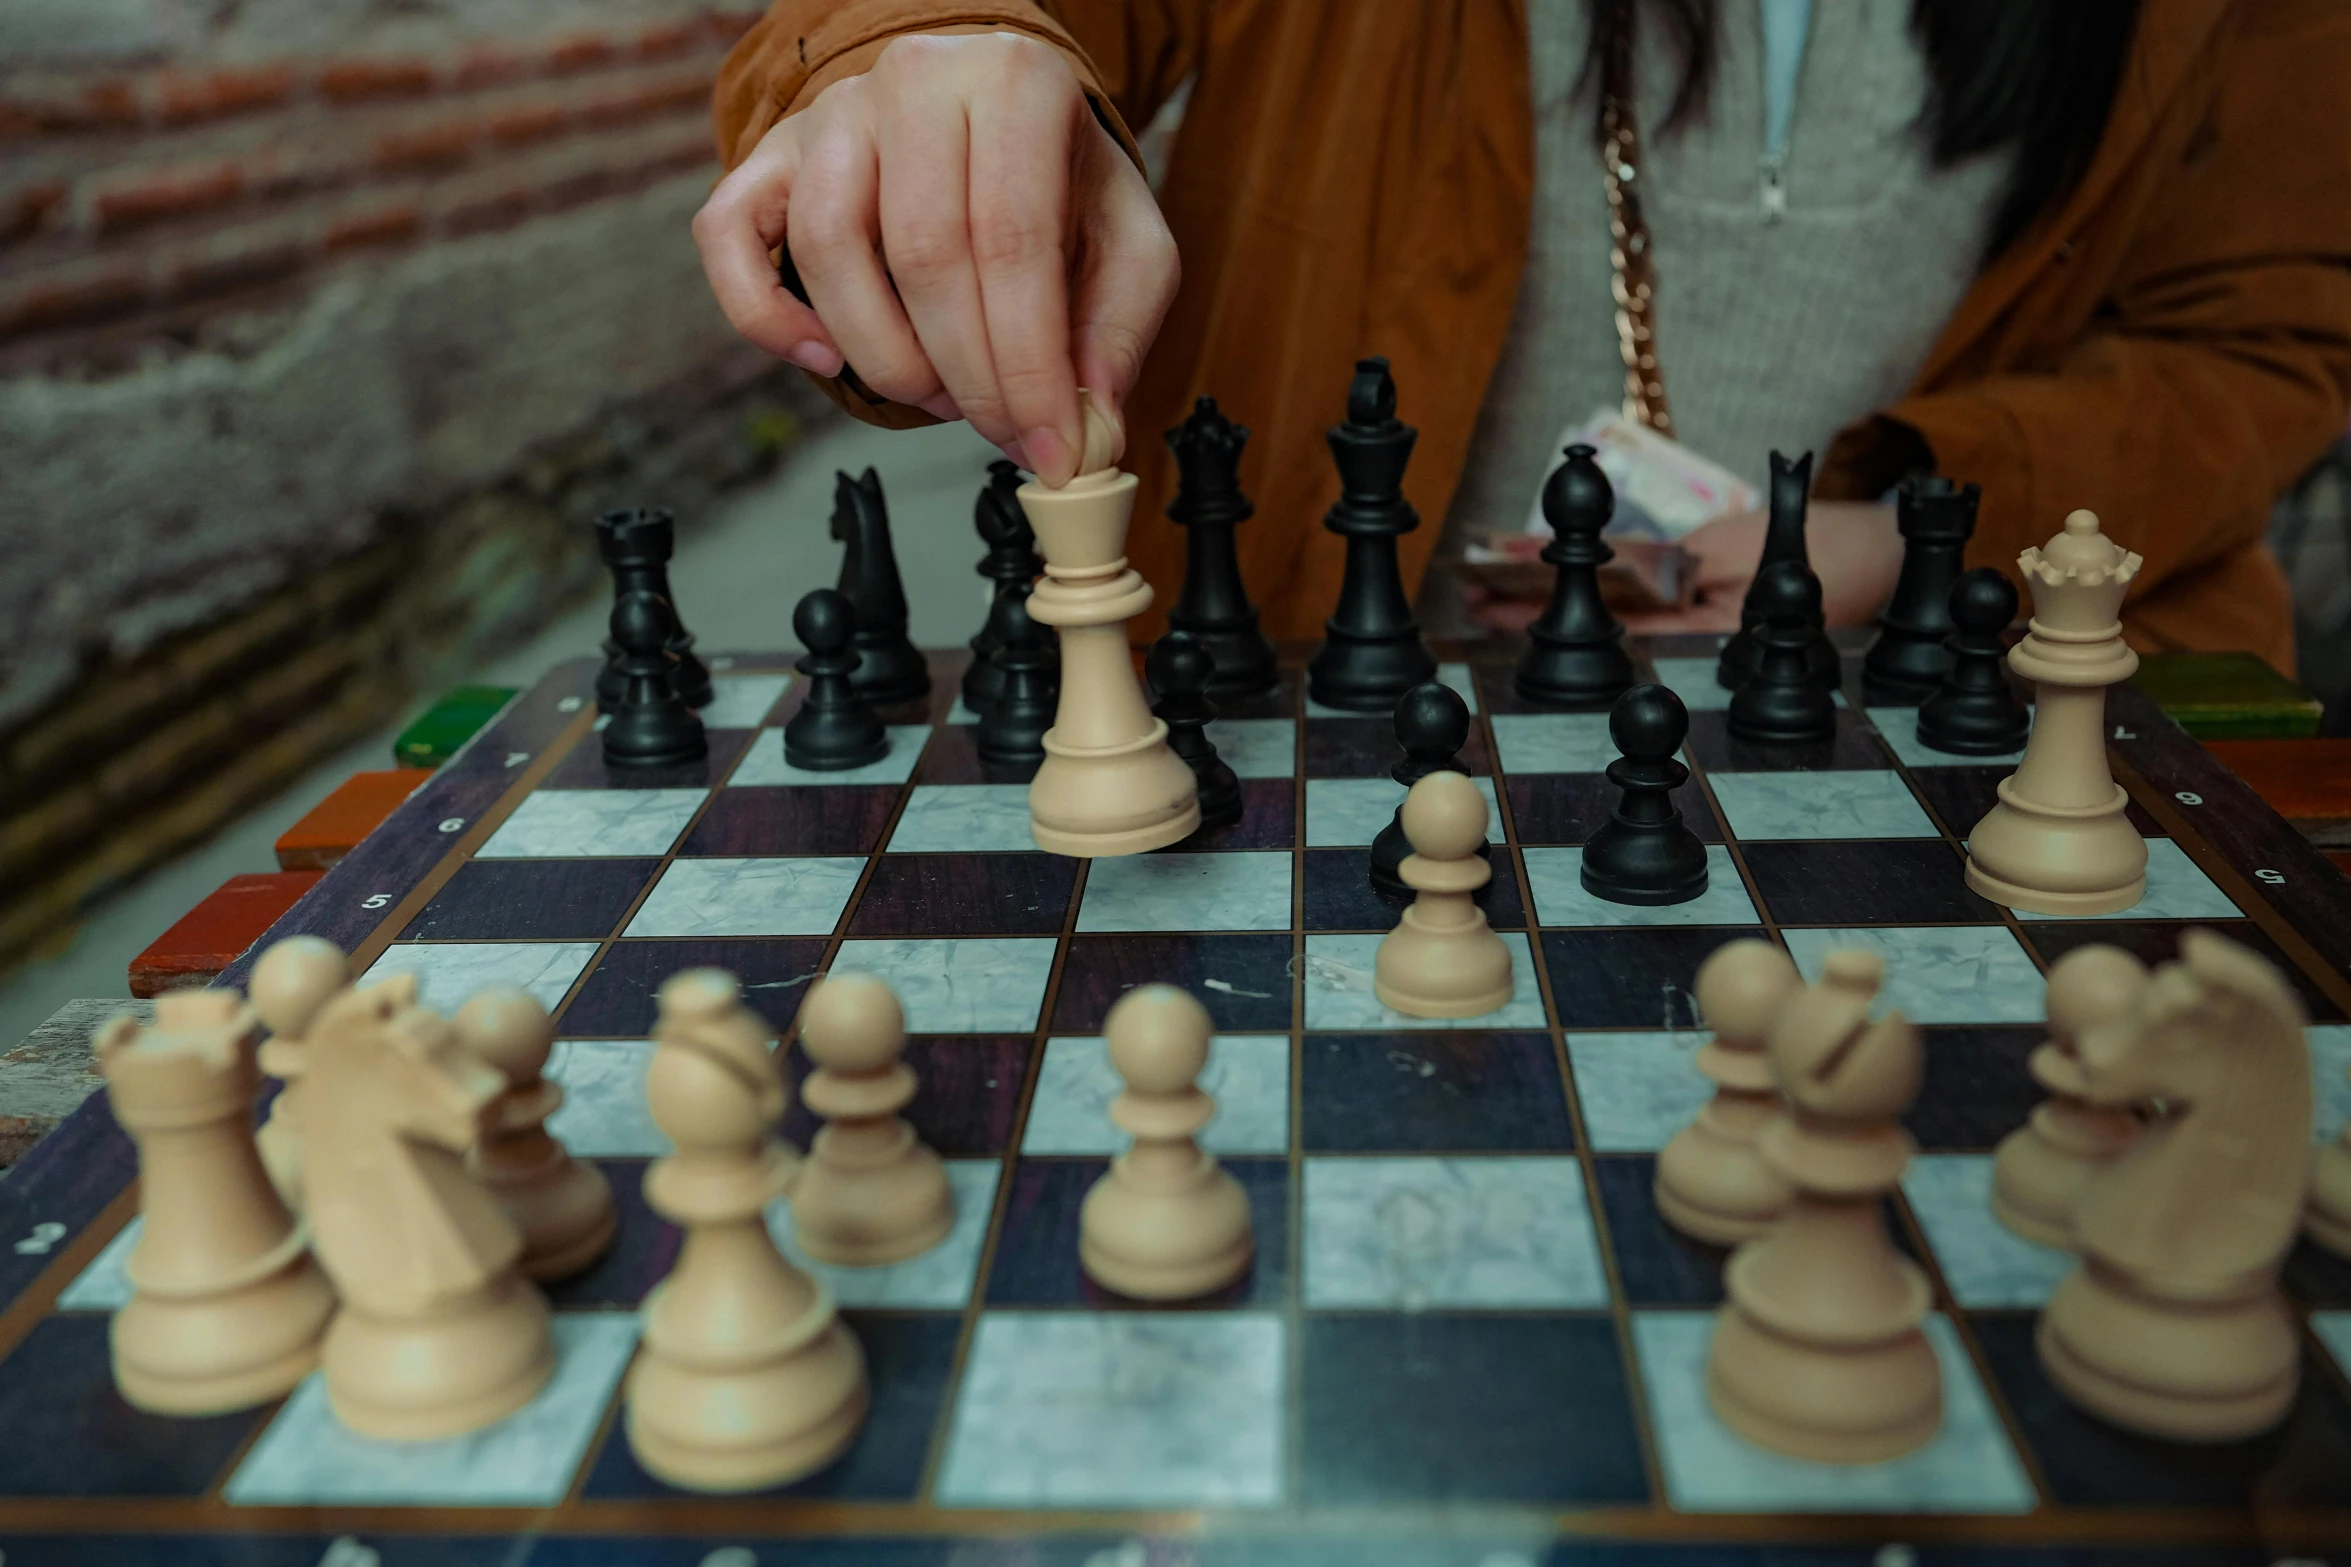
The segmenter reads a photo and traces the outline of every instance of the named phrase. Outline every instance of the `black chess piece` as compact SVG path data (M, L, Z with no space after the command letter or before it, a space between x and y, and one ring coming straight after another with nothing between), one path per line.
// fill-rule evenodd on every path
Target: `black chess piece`
M1863 663L1864 692L1872 705L1895 705L1919 701L1935 693L1951 661L1945 643L1953 628L1948 608L1952 589L1964 568L1963 551L1974 530L1981 491L1975 483L1960 485L1940 476L1918 473L1906 478L1897 490L1897 527L1906 547L1897 582L1880 621L1880 632Z
M1391 777L1406 789L1440 769L1469 774L1458 755L1468 741L1471 720L1468 706L1459 693L1433 679L1413 688L1398 702L1393 715L1394 732L1404 754L1391 770ZM1401 880L1400 864L1413 851L1402 827L1400 802L1391 821L1375 837L1369 855L1369 876L1375 890L1385 899L1408 904L1416 893ZM1490 860L1490 845L1481 842L1476 852Z
M1164 436L1178 463L1179 487L1164 513L1187 533L1186 569L1181 592L1168 617L1169 628L1199 638L1211 656L1213 672L1206 689L1211 697L1247 695L1272 690L1278 679L1276 652L1246 594L1239 567L1234 532L1236 525L1254 515L1254 505L1240 490L1237 470L1249 431L1220 413L1214 397L1200 396L1191 415Z
M622 593L615 602L608 624L622 680L602 735L603 757L610 768L638 770L673 767L697 761L709 754L704 726L676 689L677 656L670 648L677 626L667 601L657 594L639 589Z
M1343 584L1322 645L1308 665L1309 696L1328 707L1355 712L1387 712L1409 690L1435 676L1435 662L1423 644L1402 585L1397 540L1420 524L1417 512L1402 493L1401 483L1418 431L1396 419L1396 389L1385 357L1359 359L1349 391L1347 421L1329 430L1327 438L1342 481L1342 493L1323 518L1325 527L1347 540Z
M975 715L985 713L1001 689L1004 674L994 659L1002 644L996 605L1010 595L1024 601L1043 565L1035 551L1033 531L1015 495L1022 482L1020 469L1009 460L998 459L989 463L989 480L975 501L975 526L988 551L977 567L979 574L994 584L989 613L980 631L969 641L974 655L961 686L964 705Z
M1581 857L1581 881L1585 890L1606 901L1628 905L1659 906L1687 902L1700 896L1709 884L1706 846L1683 821L1671 793L1689 778L1689 769L1676 758L1689 726L1683 702L1664 686L1643 683L1628 690L1612 706L1609 733L1621 756L1606 769L1608 778L1621 792L1611 815L1586 846Z
M1026 594L998 599L991 621L997 631L999 644L993 659L1003 681L991 706L980 712L973 740L980 759L993 773L1032 768L1044 760L1043 735L1054 726L1059 692L1058 636L1027 613Z
M853 602L836 589L818 588L803 596L794 610L793 629L807 651L795 666L808 682L802 704L783 728L784 757L791 767L816 772L842 771L880 761L890 749L886 730L852 677L860 655L854 648L858 620Z
M1614 492L1588 444L1566 446L1565 461L1553 470L1542 490L1542 510L1555 535L1540 556L1557 570L1553 593L1544 614L1527 628L1528 644L1515 669L1514 690L1530 703L1548 706L1584 705L1614 699L1633 684L1633 665L1623 646L1623 629L1603 602L1596 572L1614 555L1601 536L1614 510Z
M890 536L887 509L879 476L870 466L861 476L837 473L835 507L831 521L832 537L845 547L837 589L849 598L855 610L858 663L851 678L869 702L881 705L913 700L929 693L927 662L907 637L908 610Z
M1770 454L1771 473L1766 530L1755 581L1771 566L1787 560L1810 569L1805 530L1813 457L1810 451L1792 462L1776 450ZM1764 617L1753 599L1753 581L1742 607L1741 628L1725 645L1718 660L1717 681L1725 689L1735 691L1756 668L1760 651L1760 629ZM1806 652L1815 677L1833 689L1842 679L1835 645L1824 636Z
M613 578L615 598L633 591L648 591L671 603L670 616L676 628L669 650L677 655L672 677L682 699L693 709L706 705L713 695L708 670L693 651L694 640L677 618L666 569L674 548L674 520L668 511L652 508L623 508L602 513L596 524L600 554ZM603 645L606 662L595 687L599 711L610 713L621 699L620 650L609 638Z
M1808 653L1818 642L1822 595L1816 576L1801 562L1782 560L1759 572L1746 598L1762 617L1757 633L1759 655L1754 673L1733 693L1728 712L1728 730L1735 739L1754 743L1787 744L1831 739L1836 732L1832 688L1819 679Z
M1146 660L1146 675L1155 696L1151 712L1167 724L1169 748L1191 768L1196 777L1201 829L1228 826L1241 818L1243 803L1239 782L1232 768L1221 759L1205 730L1218 711L1205 692L1214 667L1213 658L1203 641L1186 632L1171 630L1154 644Z
M1948 609L1954 628L1947 641L1950 663L1937 690L1918 708L1917 735L1921 743L1935 750L1956 755L1999 755L2019 750L2027 739L2032 718L2009 681L2003 633L2016 617L2020 602L2016 586L1997 568L1981 567L1962 573L1949 592Z

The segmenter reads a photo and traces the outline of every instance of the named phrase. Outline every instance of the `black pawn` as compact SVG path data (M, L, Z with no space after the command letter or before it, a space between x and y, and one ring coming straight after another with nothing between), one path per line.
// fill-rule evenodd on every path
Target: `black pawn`
M1919 701L1936 692L1951 661L1945 645L1953 627L1948 607L1954 585L1962 573L1964 549L1975 528L1981 488L1922 473L1905 478L1897 492L1897 525L1906 547L1897 583L1880 620L1880 633L1863 662L1864 691L1872 704L1893 705Z
M1628 689L1611 708L1610 735L1621 756L1609 765L1606 776L1621 791L1611 816L1582 851L1581 882L1586 891L1609 902L1657 907L1690 901L1704 893L1709 881L1705 844L1682 820L1671 793L1689 778L1689 769L1675 757L1686 735L1689 720L1682 700L1664 686L1645 684Z
M674 522L670 512L652 508L626 508L606 512L596 521L599 551L612 576L616 598L633 591L652 592L671 604L670 615L674 630L669 650L677 655L672 678L682 699L692 708L707 705L712 695L709 672L693 651L694 640L677 617L666 568L674 548ZM622 681L617 644L608 639L603 648L607 662L597 682L598 710L609 713L620 702Z
M648 590L621 593L612 610L609 625L621 686L601 736L605 762L615 769L648 769L672 767L694 762L708 755L704 725L675 687L677 657L670 646L677 624L666 600Z
M996 606L1010 595L1024 601L1043 566L1035 551L1033 532L1015 494L1023 481L1018 466L999 458L989 464L990 479L975 501L975 527L989 551L977 565L978 573L993 584L989 614L980 631L969 641L974 656L961 685L964 706L976 715L985 713L1001 689L1004 674L994 661L1002 645Z
M1458 756L1469 738L1470 712L1461 694L1433 679L1408 691L1393 711L1394 733L1405 754L1391 769L1391 777L1406 789L1440 769L1468 775ZM1379 895L1397 902L1410 902L1416 894L1400 878L1400 864L1413 850L1402 828L1400 803L1390 823L1375 836L1369 857L1369 877ZM1476 852L1490 859L1490 845L1481 841Z
M2020 749L2028 736L2031 716L2009 682L2003 633L2016 617L2020 601L2016 587L1997 568L1979 567L1960 576L1948 596L1948 610L1955 627L1947 642L1950 664L1937 691L1918 709L1917 732L1920 743L1938 751L1961 755L1999 755Z
M1215 665L1205 643L1185 631L1170 631L1155 643L1146 660L1146 674L1156 698L1151 711L1168 725L1168 747L1191 768L1196 778L1201 828L1225 827L1241 819L1243 804L1239 782L1231 767L1222 761L1204 729L1218 714L1205 690Z
M1728 712L1728 731L1737 740L1768 744L1787 744L1831 739L1835 731L1833 687L1819 680L1809 655L1819 636L1821 592L1817 577L1802 563L1784 560L1762 570L1749 589L1748 603L1761 611L1756 671L1733 693Z
M1001 674L1001 684L994 701L979 713L973 742L981 760L991 771L1002 772L1034 767L1044 761L1043 736L1054 724L1059 692L1058 637L1028 614L1025 593L999 598L990 617L1000 643L992 661Z
M1309 695L1335 710L1388 712L1407 691L1435 676L1435 661L1424 646L1402 585L1397 540L1420 524L1417 512L1402 494L1402 481L1418 432L1396 418L1396 389L1385 357L1359 359L1349 391L1347 420L1326 435L1342 482L1342 494L1325 515L1323 526L1347 540L1343 584L1322 645L1308 665Z
M852 678L861 655L853 648L858 624L851 599L836 590L821 588L806 593L795 608L792 627L807 651L795 666L809 680L803 702L783 728L784 759L795 769L823 772L845 770L880 761L890 747L885 728Z
M856 615L855 643L860 659L851 678L868 701L881 705L911 700L928 695L929 677L926 662L907 637L908 610L890 536L887 509L878 474L870 466L861 476L837 473L835 507L831 521L832 537L845 547L837 589L850 600Z
M1793 461L1776 451L1770 453L1771 474L1766 533L1754 581L1742 606L1741 628L1726 644L1718 660L1717 681L1725 689L1735 691L1756 668L1760 652L1760 630L1764 618L1754 596L1754 585L1772 565L1790 561L1810 571L1805 531L1813 458L1810 452ZM1807 652L1815 678L1833 689L1841 680L1839 661L1834 645L1823 634Z
M1612 700L1633 684L1633 666L1623 647L1623 628L1603 603L1596 572L1614 555L1601 536L1613 513L1613 490L1588 444L1566 446L1565 461L1552 472L1542 490L1542 509L1554 535L1541 557L1556 568L1554 591L1544 614L1527 628L1528 644L1518 663L1514 683L1519 696L1538 705L1577 705Z
M1254 515L1254 507L1239 487L1238 467L1249 432L1222 414L1213 397L1198 397L1192 415L1164 435L1178 466L1178 489L1165 514L1187 533L1186 569L1181 592L1167 619L1170 629L1191 634L1205 645L1214 666L1206 691L1212 696L1247 695L1272 690L1278 679L1276 651L1260 627L1258 612L1248 599L1239 569L1234 533L1236 525Z

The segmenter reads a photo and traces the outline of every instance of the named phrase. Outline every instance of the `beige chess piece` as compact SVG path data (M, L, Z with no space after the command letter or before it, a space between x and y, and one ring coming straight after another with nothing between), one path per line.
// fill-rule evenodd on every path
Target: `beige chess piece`
M1044 759L1029 788L1033 838L1047 852L1083 858L1137 854L1175 842L1198 828L1196 776L1167 745L1167 726L1146 706L1128 646L1126 624L1153 602L1152 590L1126 562L1124 551L1138 480L1113 468L1119 444L1117 424L1092 396L1081 389L1086 433L1079 474L1058 490L1032 480L1017 495L1034 530L1045 573L1027 602L1034 620L1057 628L1063 674L1054 725L1043 737Z
M1941 1367L1921 1327L1932 1301L1922 1270L1896 1252L1885 1226L1880 1202L1898 1183L1914 1147L1897 1119L1917 1093L1924 1064L1918 1030L1896 1011L1873 1023L1867 1015L1883 974L1875 954L1841 950L1827 956L1822 981L1789 997L1772 1026L1768 1054L1789 1106L1759 1137L1760 1152L1794 1188L1782 1220L1735 1253L1725 1269L1726 1304L1718 1317L1709 1359L1708 1392L1715 1411L1738 1433L1771 1450L1817 1461L1860 1464L1898 1457L1929 1442L1941 1426Z
M1105 1289L1146 1301L1191 1299L1217 1291L1244 1277L1253 1259L1252 1218L1239 1182L1198 1146L1197 1134L1215 1114L1215 1101L1196 1082L1208 1059L1213 1024L1197 999L1173 986L1152 983L1130 992L1114 1005L1103 1024L1109 1057L1126 1088L1109 1109L1113 1122L1136 1139L1087 1193L1081 1212L1080 1256L1084 1271Z
M838 1316L830 1292L778 1252L764 1219L765 1209L790 1183L795 1159L773 1132L789 1100L764 1024L743 1003L734 976L708 968L674 974L664 985L647 1090L653 1118L677 1150L651 1168L644 1187L649 1204L686 1231L677 1263L644 1302L642 1347L627 1380L627 1436L644 1469L673 1486L708 1492L746 1491L784 1483L826 1466L850 1444L865 1417L869 1395L863 1353Z
M542 1075L553 1047L553 1025L544 1008L522 989L487 989L468 1000L451 1021L460 1045L500 1073L508 1086L489 1111L484 1135L470 1157L469 1166L523 1236L522 1272L536 1282L568 1278L590 1267L608 1248L618 1223L609 1184L597 1166L573 1158L544 1125L564 1101L564 1089Z
M2297 1391L2300 1359L2296 1322L2279 1288L2278 1273L2298 1227L2309 1170L2313 1094L2301 1003L2284 979L2260 957L2207 931L2190 930L2182 937L2180 961L2157 970L2129 1014L2083 1034L2079 1055L2089 1097L2112 1106L2163 1100L2166 1112L2092 1182L2075 1209L2074 1240L2083 1262L2057 1288L2040 1318L2036 1342L2045 1371L2066 1398L2117 1426L2162 1439L2213 1442L2252 1437L2283 1420Z
M446 1438L481 1429L523 1408L544 1388L556 1365L548 1304L518 1268L522 1238L463 1162L506 1083L497 1072L462 1049L446 1020L417 1003L415 978L405 975L337 995L307 1030L302 1114L303 1172L314 1250L343 1299L321 1353L327 1396L341 1423L364 1436L404 1441Z
M2026 1124L2007 1136L1996 1148L1991 1210L2007 1228L2025 1238L2060 1250L2072 1247L2073 1212L2089 1182L2137 1139L2141 1122L2129 1107L2098 1105L2088 1101L2077 1045L2082 1034L2127 1014L2148 981L2148 970L2133 955L2112 946L2090 945L2064 955L2048 972L2046 1009L2051 1037L2030 1056L2029 1069L2051 1096L2034 1107Z
M228 990L170 992L158 998L156 1023L147 1029L126 1015L107 1022L93 1041L114 1116L139 1147L142 1230L125 1268L134 1293L113 1318L110 1334L115 1380L126 1402L152 1413L185 1416L218 1414L259 1404L289 1392L314 1366L335 1303L332 1289L307 1252L307 1236L270 1185L249 1128L257 1084L254 1013Z
M2351 1261L2351 1123L2347 1123L2339 1137L2318 1150L2315 1155L2305 1230L2314 1244L2335 1255Z
M2009 653L2010 667L2036 685L2036 714L2023 759L2015 772L1998 785L1998 801L1968 836L1967 884L1986 899L2032 912L2073 917L2111 912L2135 905L2144 894L2147 845L2126 814L2127 795L2112 777L2106 754L2105 689L2133 674L2139 658L2123 641L2117 613L2142 559L2102 536L2095 514L2077 509L2047 546L2027 549L2018 562L2035 601L2028 633Z
M914 1071L902 1060L905 1038L902 1008L888 985L871 975L843 972L826 977L812 989L801 1011L799 1042L815 1068L801 1085L802 1101L826 1120L793 1182L790 1198L798 1245L811 1257L840 1266L877 1266L911 1258L935 1246L954 1226L955 1206L942 1163L899 1114L918 1089Z
M1414 852L1403 860L1398 875L1417 895L1376 951L1374 992L1381 1003L1399 1013L1424 1018L1478 1017L1507 1005L1514 993L1510 947L1491 929L1473 894L1491 878L1491 866L1476 851L1486 838L1488 811L1484 798L1467 776L1442 769L1413 784L1400 813L1404 833Z
M270 1034L260 1045L259 1067L282 1084L257 1138L261 1158L283 1202L298 1213L301 1205L300 1107L305 1031L323 1006L350 983L349 961L338 947L318 936L296 936L276 942L257 962L248 985L248 996Z
M1795 965L1782 948L1763 940L1739 940L1717 949L1697 970L1696 993L1701 1018L1714 1034L1697 1056L1697 1068L1718 1087L1711 1101L1660 1151L1653 1192L1661 1214L1677 1230L1713 1245L1734 1246L1761 1233L1784 1212L1793 1188L1757 1151L1757 1137L1782 1113L1782 1101L1766 1050L1767 1036L1781 1006L1802 987Z

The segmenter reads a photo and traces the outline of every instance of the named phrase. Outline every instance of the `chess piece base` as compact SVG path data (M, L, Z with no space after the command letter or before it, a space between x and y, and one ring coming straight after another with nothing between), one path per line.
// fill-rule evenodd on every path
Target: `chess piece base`
M1150 732L1122 746L1098 750L1078 750L1057 742L1058 727L1044 734L1046 756L1030 786L1032 836L1040 849L1076 858L1114 857L1141 853L1176 842L1198 829L1200 818L1196 781L1189 767L1167 747L1165 722L1154 718Z
M2218 1442L2255 1436L2274 1427L2287 1415L2299 1383L2300 1353L2292 1317L2271 1282L2256 1291L2207 1303L2153 1302L2116 1287L2095 1265L2085 1265L2063 1280L2044 1310L2036 1332L2036 1347L2051 1382L2074 1404L2124 1429L2177 1441Z
M1529 644L1514 673L1513 686L1517 695L1538 706L1557 708L1605 707L1635 682L1634 668L1618 636L1586 642L1569 642L1535 628L1528 629Z
M1612 822L1603 826L1598 837L1586 846L1579 877L1584 890L1605 901L1632 906L1668 906L1694 900L1707 891L1709 871L1703 842L1677 820L1662 830L1637 830ZM1610 874L1607 866L1595 867L1595 848L1615 867L1633 872L1629 877Z
M346 1302L327 1332L321 1357L330 1404L339 1420L355 1433L384 1440L421 1441L460 1435L486 1427L524 1407L542 1390L556 1368L546 1299L516 1274L494 1282L484 1291L432 1316L394 1317L368 1315Z
M1081 1210L1080 1257L1086 1275L1119 1295L1146 1300L1183 1300L1211 1294L1246 1275L1254 1253L1252 1221L1245 1193L1233 1176L1204 1155L1192 1184L1167 1190L1139 1190L1123 1177L1124 1156L1089 1190Z
M1882 1343L1860 1346L1817 1345L1767 1331L1729 1305L1718 1316L1707 1369L1708 1398L1719 1417L1742 1437L1769 1450L1819 1462L1850 1464L1886 1461L1916 1450L1935 1438L1943 1419L1940 1366L1923 1332L1915 1329Z
M116 1385L127 1403L149 1413L178 1416L214 1415L249 1408L284 1395L318 1365L323 1338L336 1304L332 1287L304 1248L298 1232L288 1260L270 1278L188 1300L138 1293L116 1313L109 1327Z
M828 1319L820 1335L782 1358L748 1366L735 1362L689 1365L648 1351L631 1371L627 1386L627 1436L638 1463L657 1478L679 1488L707 1492L741 1492L784 1484L821 1470L847 1449L864 1421L870 1399L862 1349L837 1319Z
M1430 929L1419 903L1405 910L1396 929L1379 945L1375 959L1375 995L1382 1004L1405 1015L1429 1018L1459 1018L1480 1016L1505 1006L1515 993L1510 948L1491 931L1481 915L1465 927Z
M607 1250L617 1229L617 1217L608 1182L594 1164L558 1157L548 1179L533 1185L492 1190L503 1209L523 1235L524 1251L519 1265L527 1278L540 1283L563 1279L585 1270Z
M1998 801L1968 836L1966 884L1984 898L2024 911L2071 917L2113 912L2133 907L2145 895L2146 843L2126 816L2127 794L2116 784L2107 803L2077 808L2038 805L2018 798L2013 774L1998 785Z
M1659 1155L1653 1187L1654 1200L1666 1221L1681 1233L1715 1246L1735 1246L1764 1232L1782 1215L1793 1194L1786 1181L1760 1157L1753 1145L1727 1139L1707 1126L1708 1109L1671 1139Z
M886 1265L918 1256L939 1243L952 1230L956 1216L952 1193L937 1155L903 1127L905 1152L895 1161L867 1168L841 1168L824 1162L821 1148L802 1164L789 1194L797 1244L809 1257L828 1264L861 1267Z

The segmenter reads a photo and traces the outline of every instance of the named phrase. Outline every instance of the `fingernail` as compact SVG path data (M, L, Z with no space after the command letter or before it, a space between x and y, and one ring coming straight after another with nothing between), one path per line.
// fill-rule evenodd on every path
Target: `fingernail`
M1062 437L1052 427L1040 426L1023 432L1020 443L1030 459L1028 467L1049 485L1064 484L1075 475L1075 459Z
M843 358L837 350L817 340L807 340L796 346L786 356L789 362L812 373L830 378L838 375L843 366Z

